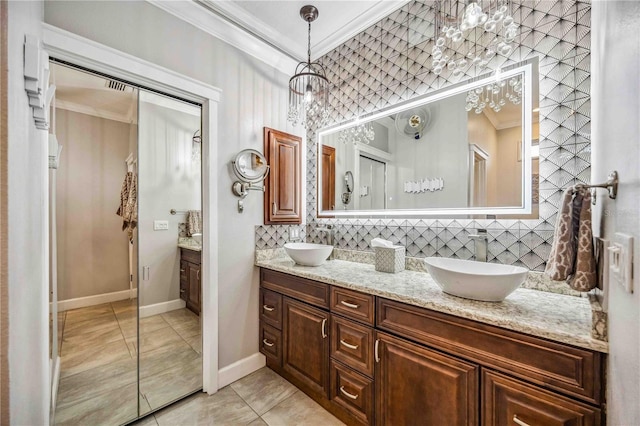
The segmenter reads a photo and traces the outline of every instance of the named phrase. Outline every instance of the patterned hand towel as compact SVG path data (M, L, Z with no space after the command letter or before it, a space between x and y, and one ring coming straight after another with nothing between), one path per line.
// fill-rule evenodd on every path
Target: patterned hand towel
M122 231L128 230L130 238L132 238L132 232L137 224L137 175L131 172L127 172L121 188L120 204L116 214L123 218Z
M595 260L594 256L591 223L591 196L588 190L577 187L571 187L566 190L563 196L562 206L557 218L552 249L544 272L553 280L566 280L571 287L578 291L588 291L596 286Z
M187 213L187 224L186 222L187 230L187 234L190 236L196 233L202 233L202 223L201 212L198 210L189 210Z

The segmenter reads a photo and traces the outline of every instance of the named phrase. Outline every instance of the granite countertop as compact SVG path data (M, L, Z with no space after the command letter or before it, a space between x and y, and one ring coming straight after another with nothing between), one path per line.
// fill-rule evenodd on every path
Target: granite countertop
M384 273L375 271L374 265L340 260L331 260L320 266L312 267L297 265L288 257L267 258L256 256L256 266L286 273L410 304L551 340L601 352L608 353L608 342L593 338L592 331L593 327L592 308L589 298L522 288L517 289L502 302L484 302L471 300L445 294L427 272L412 271L408 270L395 274Z
M195 251L200 252L202 251L202 245L190 237L179 237L178 242L178 247Z

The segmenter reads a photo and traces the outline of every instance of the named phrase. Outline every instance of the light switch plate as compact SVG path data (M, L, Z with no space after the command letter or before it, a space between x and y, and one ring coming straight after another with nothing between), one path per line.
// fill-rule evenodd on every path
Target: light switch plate
M300 230L296 228L291 228L290 231L290 239L299 239L300 237Z
M618 283L629 293L633 293L633 237L629 235L620 233L616 233L613 241L608 248L609 256L609 274L610 282Z
M155 220L154 223L154 231L163 230L167 230L169 229L169 225L167 220Z

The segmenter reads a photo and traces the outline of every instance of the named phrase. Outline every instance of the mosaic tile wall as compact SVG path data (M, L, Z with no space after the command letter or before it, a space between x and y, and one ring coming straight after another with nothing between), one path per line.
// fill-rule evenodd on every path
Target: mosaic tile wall
M491 70L510 65L535 56L539 58L540 125L539 220L349 219L316 219L316 159L317 143L314 128L307 132L307 241L321 242L315 226L329 224L335 225L338 247L368 251L370 239L379 236L407 246L407 255L419 257L435 255L467 259L472 257L474 243L467 238L479 228L487 228L489 234L488 261L521 265L533 270L543 270L550 250L556 216L563 189L573 184L589 182L590 176L590 1L513 0L513 15L521 30L510 57L495 56L488 65ZM456 77L445 69L438 77L431 70L431 52L434 41L434 1L412 1L321 58L332 84L330 125L354 118L356 113L365 113L416 97L482 73L470 66L462 76ZM268 244L268 238L263 241L256 235L257 246Z

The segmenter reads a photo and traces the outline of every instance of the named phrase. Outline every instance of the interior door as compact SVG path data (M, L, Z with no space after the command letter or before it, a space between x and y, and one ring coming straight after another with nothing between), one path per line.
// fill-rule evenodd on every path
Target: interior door
M336 193L336 186L335 182L336 174L335 170L336 166L336 152L335 148L327 145L322 145L322 181L321 185L322 193L322 210L334 210L336 202L335 191Z
M379 209L384 209L386 202L386 163L361 155L359 162L360 177L359 184L359 195L360 209L364 210Z
M202 209L200 143L201 107L140 89L139 99L138 130L138 246L139 290L138 295L140 322L139 333L136 346L139 364L140 415L150 412L202 388L202 336L199 310L201 289L200 274L201 257L193 234L202 233L201 214ZM183 245L197 249L182 249Z

